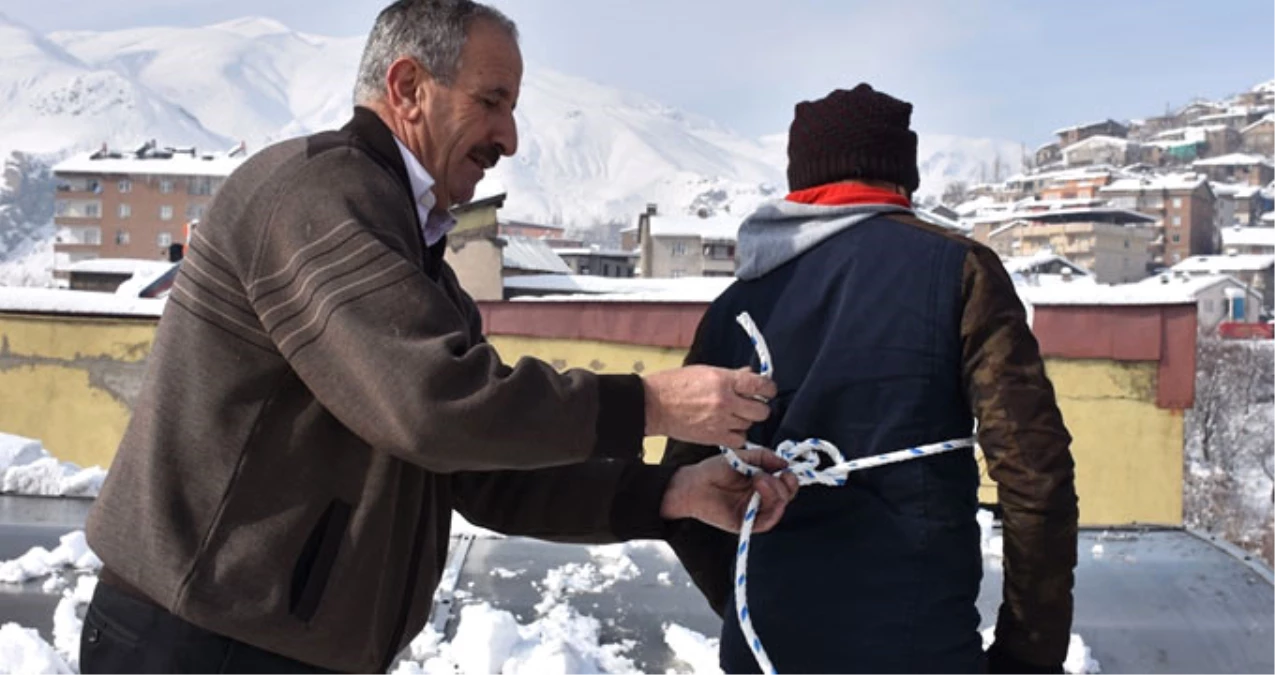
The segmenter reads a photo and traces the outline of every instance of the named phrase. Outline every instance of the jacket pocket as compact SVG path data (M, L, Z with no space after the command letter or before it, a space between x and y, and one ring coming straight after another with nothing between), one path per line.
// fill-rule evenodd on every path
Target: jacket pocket
M289 607L290 613L305 622L312 619L322 598L350 519L351 506L339 500L333 500L314 526L293 569Z

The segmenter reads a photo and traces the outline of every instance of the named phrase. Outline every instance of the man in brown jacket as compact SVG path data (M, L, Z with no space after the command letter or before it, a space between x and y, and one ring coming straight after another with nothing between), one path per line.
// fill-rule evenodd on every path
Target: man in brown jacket
M851 473L844 487L806 487L774 530L751 540L746 608L771 660L783 672L979 672L1061 672L1069 640L1077 530L1077 507L1070 442L1037 346L1012 283L994 251L920 220L912 214L910 196L918 186L917 136L909 127L912 106L863 85L797 106L789 137L789 196L755 211L740 227L738 281L713 303L702 321L687 362L737 368L755 362L751 343L734 323L734 316L749 311L769 344L778 391L771 418L748 435L765 447L814 437L830 441L849 459L969 437L978 419L978 438L1003 509L1004 552L1003 603L996 621L995 642L984 663L976 605L983 566L976 520L978 475L973 451L966 449ZM735 538L719 531L684 522L670 542L714 608L724 616L721 663L726 672L755 672L758 667L738 624L733 599ZM672 441L664 460L671 465L700 461L717 449Z
M644 465L640 459L643 436L662 434L698 443L740 445L749 424L766 418L773 384L747 372L699 366L646 377L564 373L531 358L507 366L483 339L479 312L443 258L452 205L468 201L484 171L517 148L513 115L523 71L513 24L493 9L464 0L399 0L378 16L361 64L354 119L342 130L276 144L253 157L229 178L193 238L157 333L141 397L88 524L89 542L106 564L83 626L81 665L85 672L291 672L384 670L426 621L447 549L452 510L501 532L560 540L595 542L664 537L670 524L689 517L720 527L735 527L753 489L766 496L763 527L775 523L796 487L791 477L744 480L717 458L686 469ZM749 453L773 472L785 464L770 453Z

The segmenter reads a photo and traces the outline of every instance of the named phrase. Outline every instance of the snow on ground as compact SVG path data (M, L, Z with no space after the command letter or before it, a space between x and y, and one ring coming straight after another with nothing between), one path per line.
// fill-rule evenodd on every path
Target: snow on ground
M689 666L692 673L721 673L718 656L719 639L710 638L675 623L669 623L664 625L664 640L677 659Z
M1086 645L1082 637L1073 633L1070 637L1068 651L1063 664L1064 672L1073 675L1097 673L1102 673L1099 661L1093 658L1090 648ZM995 625L982 629L983 646L985 650L994 642L995 632Z
M89 548L83 530L76 530L60 537L60 544L51 551L39 546L33 548L18 558L0 563L0 584L21 584L27 581L52 575L57 572L70 569L80 571L97 571L103 565L94 552Z
M0 432L0 492L12 494L54 496L96 497L106 476L106 471L98 466L82 468L72 463L60 461L50 455L37 440Z

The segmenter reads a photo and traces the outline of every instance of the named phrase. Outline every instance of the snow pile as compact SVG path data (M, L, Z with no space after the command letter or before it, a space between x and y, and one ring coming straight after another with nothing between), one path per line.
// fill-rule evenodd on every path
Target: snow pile
M985 558L999 559L1003 557L1003 535L992 535L994 516L991 512L981 508L975 516L980 528L982 553Z
M83 468L69 462L62 462L53 457L44 449L39 441L15 435L0 433L0 492L11 494L54 496L95 497L99 492L107 472L98 466Z
M455 639L443 643L435 631L428 629L414 640L409 648L411 658L401 662L393 672L397 675L417 673L503 673L507 675L573 673L627 673L635 671L635 665L622 654L633 647L632 643L600 644L600 623L594 618L582 615L565 604L558 604L529 624L521 626L510 612L495 609L486 602L467 606L461 610Z
M676 659L686 664L692 673L721 673L718 656L719 640L715 638L709 638L697 632L674 623L664 624L664 641L672 651Z
M34 547L18 558L0 563L0 583L21 584L29 580L52 575L57 572L72 569L78 571L95 571L101 568L102 562L88 546L82 529L63 535L60 539L60 544L51 551L39 546Z
M1068 649L1063 666L1064 672L1073 675L1102 673L1099 661L1093 658L1091 650L1085 643L1081 636L1073 633L1070 637ZM983 647L985 651L994 642L995 634L995 625L982 629Z
M10 622L0 626L0 672L9 673L36 673L55 674L74 673L63 658L43 639L35 629L23 627L16 623Z

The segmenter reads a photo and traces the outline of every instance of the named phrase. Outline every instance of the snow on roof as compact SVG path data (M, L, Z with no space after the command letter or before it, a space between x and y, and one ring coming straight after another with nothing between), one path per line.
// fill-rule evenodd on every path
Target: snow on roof
M1221 231L1221 246L1268 246L1275 250L1275 227L1224 227Z
M724 214L705 217L690 215L655 215L650 217L651 237L697 237L714 240L735 240L743 218L734 215Z
M175 153L168 157L151 157L139 158L134 154L122 155L115 153L99 158L100 152L78 154L53 166L54 174L156 175L206 177L227 177L244 162L244 157L221 154L193 156L185 153Z
M97 259L82 260L71 264L64 269L71 272L130 275L141 273L149 274L157 272L166 271L172 266L172 262L166 261L143 259L115 258L95 258Z
M1266 222L1275 223L1275 212L1266 212L1260 216L1260 221Z
M162 313L166 300L160 299L129 297L108 293L73 290L14 287L0 287L0 312L91 315L157 317Z
M1123 306L1193 304L1196 297L1186 285L1145 285L1141 283L1118 285L1061 283L1038 286L1016 284L1015 289L1024 302L1037 306L1048 305L1104 306L1119 305Z
M1170 269L1190 273L1210 273L1255 272L1264 270L1275 266L1275 255L1269 254L1236 254L1229 255L1192 256L1175 265Z
M593 246L588 247L565 247L552 249L554 253L560 256L577 256L596 255L606 257L620 257L635 258L640 257L640 252L636 251L628 251L620 249L609 249Z
M1060 255L1047 250L1043 250L1028 256L1021 256L1004 258L1003 263L1006 270L1012 274L1019 274L1031 271L1041 265L1056 261L1072 269L1077 275L1090 276L1091 272Z
M1147 278L1134 285L1150 288L1159 286L1167 292L1183 292L1192 297L1197 297L1200 293L1220 284L1245 288L1245 284L1233 276L1226 274L1175 274L1171 272L1164 272ZM1249 288L1250 294L1258 295L1258 291Z
M1068 146L1062 149L1062 154L1067 155L1079 149L1095 145L1111 145L1115 146L1126 147L1132 144L1136 144L1136 141L1132 141L1127 139L1104 135L1095 135Z
M1239 199L1249 199L1261 191L1262 187L1242 184L1211 182L1210 187L1216 196L1224 196Z
M543 298L518 298L518 300L568 300L700 302L711 302L735 281L733 277L631 278L604 277L584 275L530 275L504 278L504 288L554 293Z
M926 209L916 208L913 213L920 219L946 229L958 232L964 232L970 229L968 226L958 221L945 217Z
M1239 130L1241 134L1245 134L1265 124L1270 124L1275 121L1275 114L1267 113L1265 117Z
M502 264L505 269L513 269L532 272L544 272L558 274L569 274L573 271L543 240L514 236L504 236L500 238L504 243L501 249L502 257Z
M963 217L973 216L985 209L994 209L1000 204L992 197L988 195L985 195L966 201L956 206L953 210L959 215Z
M1233 153L1216 157L1197 160L1193 162L1193 166L1254 166L1258 165L1275 166L1275 162L1273 162L1268 158L1261 155L1244 153Z
M1126 175L1124 171L1108 164L1097 164L1088 166L1061 169L1030 174L1018 174L1007 179L1005 184L1016 183L1035 182L1047 180L1068 180L1088 178L1097 178L1109 175L1121 176Z
M1111 119L1097 121L1075 125L1056 130L1052 133L1055 135L1061 135L1072 131L1085 129L1108 124L1114 124L1122 128L1127 128L1126 125Z
M1052 210L1033 212L1019 212L1014 216L1023 220L1032 220L1068 218L1079 223L1087 217L1110 217L1120 223L1147 223L1156 221L1154 217L1130 209L1096 206L1090 207L1063 208Z
M1172 174L1168 175L1132 177L1119 179L1099 189L1099 193L1132 192L1167 190L1194 190L1203 184L1207 183L1207 177L1201 174Z

